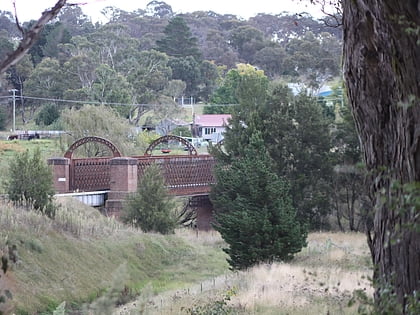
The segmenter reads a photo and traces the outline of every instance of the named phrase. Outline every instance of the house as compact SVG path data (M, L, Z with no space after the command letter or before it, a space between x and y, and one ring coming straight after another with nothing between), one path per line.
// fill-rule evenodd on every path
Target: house
M225 132L225 128L229 123L230 118L231 120L231 114L204 114L202 115L195 115L192 126L192 131L195 136L214 143L220 142L223 138L223 133Z

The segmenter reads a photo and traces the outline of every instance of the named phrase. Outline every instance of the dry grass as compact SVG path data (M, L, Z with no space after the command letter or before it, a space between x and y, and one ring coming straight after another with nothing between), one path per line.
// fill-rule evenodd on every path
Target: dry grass
M365 235L356 233L311 233L308 238L308 246L290 263L277 263L269 265L261 265L244 272L229 273L198 284L187 289L168 291L148 299L147 314L187 314L187 310L193 306L211 304L222 300L226 293L233 288L236 293L227 304L240 314L356 314L357 305L351 308L347 306L354 290L361 289L371 296L373 291L368 279L371 275L371 268ZM191 241L215 244L224 244L216 232L202 233L199 238L192 234L181 232L181 237ZM144 305L144 300L134 302L119 309L115 314L136 314L139 305Z
M236 285L238 286L238 294L232 299L232 303L239 309L244 309L246 313L267 314L348 314L355 313L355 309L346 306L354 290L362 289L369 295L374 294L368 278L372 275L365 235L356 233L311 233L308 238L308 245L295 259L291 264L277 264L257 266L242 274Z
M8 142L0 141L0 156L5 152L12 152L10 151L17 152L22 152L24 151L24 147L17 142L16 141Z
M176 235L183 239L190 244L198 244L206 246L211 246L215 247L219 246L221 247L225 246L225 244L219 233L213 230L209 231L202 231L190 229L181 229L176 231Z
M43 235L49 231L65 232L78 237L97 237L109 236L117 232L130 229L114 219L103 216L95 209L87 206L73 198L61 199L56 201L58 208L54 221L38 212L22 207L17 207L6 200L0 200L0 235L2 236L4 230L7 234L20 233L25 232L34 236Z

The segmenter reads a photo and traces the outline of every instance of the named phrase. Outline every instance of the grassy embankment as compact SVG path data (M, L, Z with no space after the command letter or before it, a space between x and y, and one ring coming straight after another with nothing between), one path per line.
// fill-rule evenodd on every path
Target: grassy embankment
M174 235L165 236L154 234L147 234L123 226L114 220L103 217L97 211L73 201L67 202L60 209L55 220L50 220L36 213L16 208L4 203L0 203L0 248L4 249L6 241L17 246L19 260L1 281L0 289L9 289L13 295L13 299L8 301L8 306L13 307L17 314L33 314L45 311L50 312L64 300L67 304L67 308L80 308L81 304L92 301L115 284L116 269L120 269L116 280L128 296L139 293L146 284L150 284L153 294L176 288L182 288L202 280L219 275L228 270L225 256L220 248L222 244L220 238L210 246L203 245L206 241L198 236L194 242L186 241L185 237Z
M145 314L189 314L193 310L197 314L228 314L223 312L229 310L231 314L268 314L272 315L291 314L295 315L324 314L357 314L358 303L349 308L348 304L355 290L363 290L369 298L373 292L369 279L372 273L370 260L365 235L358 233L325 233L311 233L308 238L308 246L289 263L276 263L269 265L260 265L243 272L228 273L185 289L171 290L149 299L147 310ZM120 307L114 314L139 314L138 309L140 305L144 304L144 297L136 301Z

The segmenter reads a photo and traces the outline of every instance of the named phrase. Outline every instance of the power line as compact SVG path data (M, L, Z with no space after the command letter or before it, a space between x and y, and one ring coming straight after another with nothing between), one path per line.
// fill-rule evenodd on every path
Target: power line
M85 104L100 105L104 105L125 106L156 106L156 104L138 104L118 103L103 102L93 101L71 100L67 99L43 98L45 97L21 96L17 96L16 98L30 99L35 100L39 100L56 102L69 103Z
M106 102L92 101L73 100L67 99L61 99L41 97L29 96L24 96L16 95L16 100L21 99L26 100L24 99L36 100L56 102L67 103L83 104L102 105L125 106L140 106L149 107L158 106L157 104L153 104L119 103ZM236 106L239 104L202 104L205 106ZM12 98L12 96L0 96L0 98ZM191 104L190 104L185 104L181 106L191 106ZM192 104L192 105L196 106L197 105L202 105L200 104Z

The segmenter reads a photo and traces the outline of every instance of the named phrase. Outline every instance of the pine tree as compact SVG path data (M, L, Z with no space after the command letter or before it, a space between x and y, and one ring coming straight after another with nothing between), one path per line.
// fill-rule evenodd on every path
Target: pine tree
M198 62L201 58L201 54L198 48L197 42L197 38L193 37L190 29L183 18L178 16L170 20L168 24L164 30L165 37L157 41L157 50L163 52L172 57L178 58L190 56L194 57Z
M295 253L299 252L306 242L306 228L300 225L296 218L296 212L291 203L288 191L288 185L273 172L271 166L271 161L264 147L263 141L259 133L251 135L250 144L244 149L244 156L235 160L229 165L219 165L216 170L217 183L213 188L211 196L216 212L216 218L215 229L221 233L222 237L229 246L225 251L229 256L228 261L232 269L244 269L261 262L286 261L290 260Z
M130 223L137 227L141 228L145 232L157 232L163 234L167 234L174 233L174 229L177 223L177 219L174 213L175 203L174 199L168 192L166 188L163 176L157 164L153 164L145 170L141 181L138 185L137 192L129 197L123 211L121 219L126 223Z

